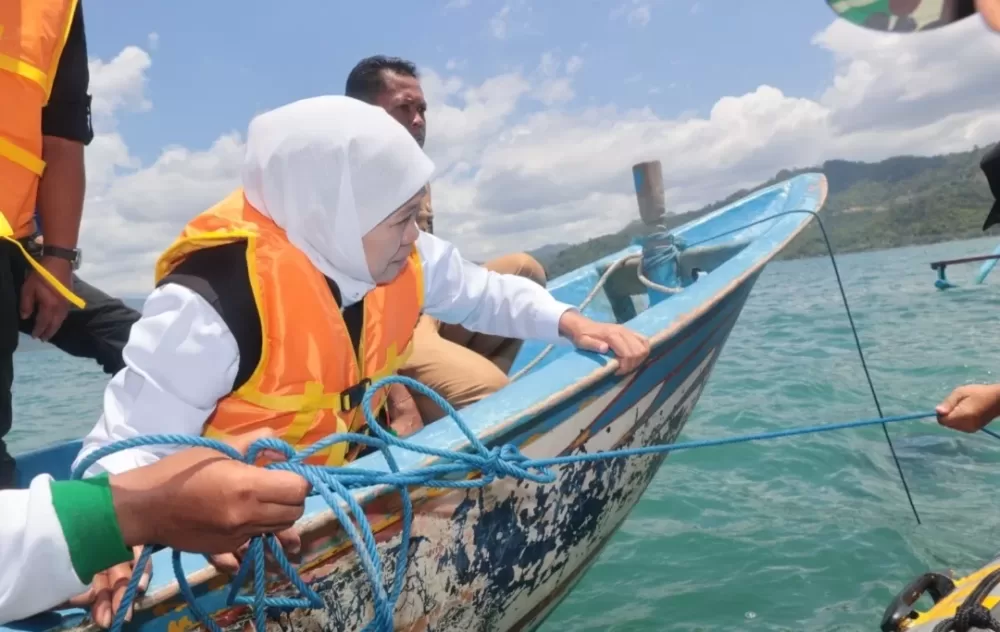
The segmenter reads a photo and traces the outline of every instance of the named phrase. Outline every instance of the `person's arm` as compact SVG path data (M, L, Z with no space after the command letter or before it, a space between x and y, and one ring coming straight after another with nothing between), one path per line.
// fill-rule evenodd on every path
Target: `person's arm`
M44 237L45 247L71 250L77 247L85 190L84 148L93 138L90 117L89 75L82 6L77 3L67 40L61 55L47 105L42 109L42 159L47 163L38 185L36 205L36 218ZM47 342L58 331L67 315L73 286L73 265L63 253L53 252L48 257L43 249L36 271L27 277L21 291L19 311L23 320L34 319L31 335Z
M106 476L86 481L54 481L47 475L40 475L31 482L29 489L0 491L0 505L3 509L0 519L0 624L24 618L52 608L85 591L95 573L131 559L134 553L125 545Z
M82 3L78 3L53 83L48 103L42 110L43 158L47 165L40 180L37 199L37 211L46 245L70 249L77 247L85 190L84 147L93 140L93 132L91 122L91 98L89 94L89 71Z
M156 543L195 553L211 554L235 550L251 536L274 531L286 550L297 551L300 539L292 527L302 515L310 485L296 473L272 471L243 463L209 448L190 448L163 459L150 466L116 475L69 481L53 481L47 474L35 478L27 490L0 491L0 625L24 618L71 601L79 606L97 600L93 614L97 623L105 628L111 624L111 590L120 601L129 575L109 584L104 570L132 561L134 546ZM261 430L224 441L243 455L256 440L274 436L270 430Z
M453 245L430 234L422 233L416 243L423 265L425 299L424 312L446 323L459 324L473 331L520 339L534 339L549 342L562 342L558 323L565 312L575 308L557 300L543 287L528 279L514 275L499 274L465 260Z
M168 433L200 435L205 422L214 410L219 399L231 392L239 366L239 350L235 339L223 319L203 297L185 287L169 283L154 290L144 304L141 317L133 326L122 356L126 367L112 378L105 390L103 413L97 424L87 437L73 467L94 450L119 440L135 436ZM149 464L181 448L166 445L134 448L107 456L89 468L85 476L108 472L113 474Z

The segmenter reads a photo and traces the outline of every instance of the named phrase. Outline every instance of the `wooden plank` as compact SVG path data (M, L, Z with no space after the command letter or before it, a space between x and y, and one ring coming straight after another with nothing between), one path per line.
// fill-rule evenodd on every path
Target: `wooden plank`
M661 162L657 160L635 164L632 168L634 182L641 219L648 226L655 226L661 222L665 212L665 198Z
M1000 254L995 254L991 255L986 255L948 260L937 261L930 264L931 269L938 269L952 264L971 263L983 261L1000 259Z

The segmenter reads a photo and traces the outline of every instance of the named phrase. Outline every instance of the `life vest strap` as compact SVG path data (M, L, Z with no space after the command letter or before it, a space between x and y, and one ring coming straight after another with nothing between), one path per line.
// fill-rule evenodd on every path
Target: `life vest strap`
M341 406L341 411L349 411L361 405L364 396L371 383L370 379L366 377L356 384L346 389L340 394Z
M25 78L37 84L48 94L49 86L50 86L47 72L24 61L5 54L0 54L0 70L6 71Z
M63 285L47 270L30 255L22 243L13 237L13 230L5 216L0 212L0 240L6 241L16 246L21 252L27 261L37 273L41 275L60 295L72 304L81 309L85 307L86 303L78 296Z
M31 152L15 144L4 137L0 136L0 157L3 157L35 174L36 176L41 177L44 171L46 165L45 161Z

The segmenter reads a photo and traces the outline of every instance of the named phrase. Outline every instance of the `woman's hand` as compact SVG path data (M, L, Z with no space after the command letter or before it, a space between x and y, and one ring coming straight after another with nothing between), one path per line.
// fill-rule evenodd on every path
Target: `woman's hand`
M219 554L207 556L208 561L219 572L235 576L238 572L243 559L247 552L249 545L249 540L232 553ZM301 540L300 535L296 528L292 527L274 534L290 562L295 562L301 552ZM265 542L265 565L274 570L274 560Z
M571 340L576 347L599 353L606 353L610 348L619 360L617 375L624 375L634 370L645 360L649 353L649 343L646 338L622 325L595 322L572 309L562 315L559 322L559 333Z

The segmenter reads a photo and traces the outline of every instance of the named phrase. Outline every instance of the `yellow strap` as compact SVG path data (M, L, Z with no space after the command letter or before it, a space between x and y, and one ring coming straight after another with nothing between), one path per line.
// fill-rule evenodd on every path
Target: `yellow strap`
M341 466L345 464L348 446L347 442L342 441L328 447L327 450L321 451L320 454L325 451L327 452L326 466L330 467ZM336 434L347 433L348 429L345 422L338 416L336 419Z
M79 297L64 286L50 273L31 256L20 242L13 238L13 230L5 216L0 213L0 239L7 241L15 245L22 253L28 262L34 269L39 274L62 296L71 303L81 309L85 307L86 303Z
M49 84L48 79L48 74L44 71L22 60L4 54L0 54L0 70L6 71L23 77L38 84L47 93Z
M283 438L290 444L299 445L302 439L312 427L319 412L319 408L323 398L323 387L321 383L312 381L305 384L302 404L288 429L284 434Z
M46 164L42 159L2 137L0 137L0 155L8 159L18 165L30 171L40 178L43 174Z

